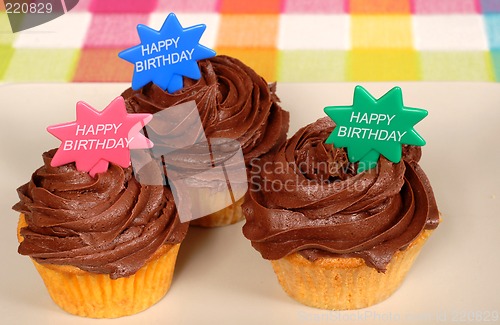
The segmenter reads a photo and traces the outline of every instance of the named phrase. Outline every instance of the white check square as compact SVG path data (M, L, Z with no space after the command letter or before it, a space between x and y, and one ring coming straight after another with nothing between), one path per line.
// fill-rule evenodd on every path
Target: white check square
M486 35L483 19L480 15L431 15L425 16L416 14L413 18L414 40L414 45L417 50L449 50L482 51L488 50Z
M350 25L349 16L344 14L331 14L327 15L321 14L311 14L307 15L291 14L283 14L280 18L278 41L278 48L282 50L310 49L341 50L346 50L350 48Z
M81 48L84 44L86 33L91 21L91 13L77 12L79 13L70 12L41 25L19 32L16 40L13 45L16 48Z

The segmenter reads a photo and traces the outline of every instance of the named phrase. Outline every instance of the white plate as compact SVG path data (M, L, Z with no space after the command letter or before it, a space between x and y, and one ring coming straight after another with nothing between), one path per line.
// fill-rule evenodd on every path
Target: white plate
M431 237L399 290L387 300L370 308L356 311L332 312L302 306L287 296L279 285L268 261L263 260L241 233L242 223L218 229L191 229L181 248L171 290L163 300L146 311L130 317L107 321L106 324L150 323L173 324L267 324L320 324L344 321L351 324L371 324L382 323L407 324L453 322L463 323L491 319L493 314L500 312L498 271L500 266L500 84L470 83L363 83L365 87L377 98L396 85L402 86L406 106L426 108L430 115L415 128L427 141L421 164L431 180L439 207L443 214L443 222ZM75 102L82 99L100 110L126 88L126 84L22 84L0 86L0 102L3 124L0 128L2 225L0 229L1 261L0 324L80 324L91 320L69 315L57 307L51 300L28 257L17 255L16 224L19 215L10 208L17 200L15 188L29 180L31 173L42 164L41 155L44 150L58 146L58 140L45 131L46 126L75 120ZM309 84L278 84L278 91L283 107L291 111L291 135L300 127L323 116L323 107L329 105L351 105L355 83L351 83Z

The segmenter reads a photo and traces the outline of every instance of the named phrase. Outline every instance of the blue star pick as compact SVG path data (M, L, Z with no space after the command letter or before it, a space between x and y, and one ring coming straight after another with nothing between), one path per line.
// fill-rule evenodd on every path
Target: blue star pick
M204 24L195 25L187 28L183 28L174 13L170 13L167 17L159 31L154 30L147 26L140 24L136 27L141 43L138 45L125 50L119 53L118 56L123 59L134 64L134 72L132 80L132 89L137 90L151 81L162 89L172 93L183 88L183 76L196 80L200 78L201 74L198 66L197 61L215 56L216 52L198 43L206 27Z

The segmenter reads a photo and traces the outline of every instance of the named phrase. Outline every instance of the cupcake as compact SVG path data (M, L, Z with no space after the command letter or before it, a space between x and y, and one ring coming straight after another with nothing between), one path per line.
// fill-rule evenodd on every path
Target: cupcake
M375 168L357 173L358 164L349 162L346 151L324 143L336 125L330 118L325 117L301 129L282 146L276 153L265 158L252 171L252 186L247 194L243 209L246 221L242 231L263 258L270 260L281 286L288 295L303 304L321 309L342 310L363 308L377 303L387 298L398 288L426 240L439 223L439 214L429 181L418 164L421 154L421 147L403 146L403 159L398 163L393 163L381 156Z
M129 88L122 95L125 99L128 112L133 113L149 113L154 114L179 104L195 101L207 139L220 138L236 140L240 143L246 165L249 170L252 161L278 149L285 141L289 123L289 114L279 106L279 100L275 93L276 84L270 85L252 69L237 59L221 55L198 61L202 77L198 80L184 78L184 88L171 94L151 82L137 91ZM211 227L232 224L242 219L241 207L243 197L232 205L207 216L191 221L192 225ZM214 193L213 188L208 190L201 198L204 204L217 204L226 200L227 192Z
M53 300L63 309L72 314L96 318L111 318L134 314L146 309L160 300L167 292L171 283L177 254L180 244L187 232L188 223L180 223L171 192L166 186L143 186L134 178L131 167L125 168L110 163L108 170L93 177L87 173L76 170L74 163L52 168L51 162L56 150L43 153L44 165L35 171L28 183L18 188L19 202L12 208L21 213L18 226L19 254L30 256Z

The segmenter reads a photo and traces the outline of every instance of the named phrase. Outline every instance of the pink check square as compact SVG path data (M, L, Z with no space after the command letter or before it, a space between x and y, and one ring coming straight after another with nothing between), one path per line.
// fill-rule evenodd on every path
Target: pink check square
M114 14L94 14L88 31L84 45L85 48L99 48L122 47L127 47L139 44L140 42L137 32L136 26L139 24L146 24L149 19L149 14L122 14L118 15Z

